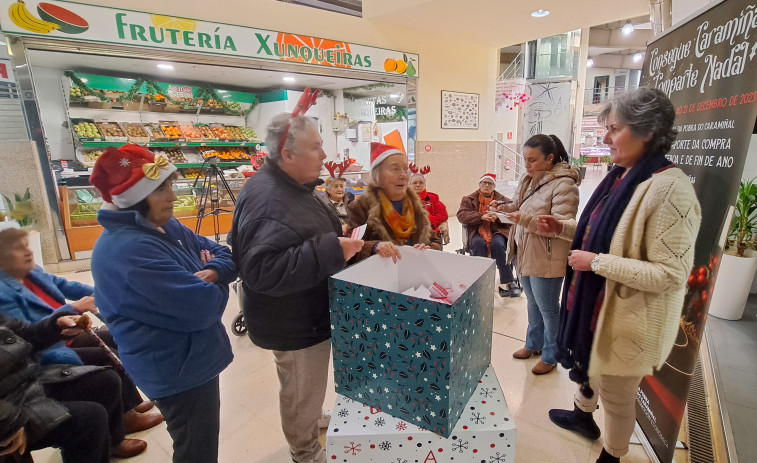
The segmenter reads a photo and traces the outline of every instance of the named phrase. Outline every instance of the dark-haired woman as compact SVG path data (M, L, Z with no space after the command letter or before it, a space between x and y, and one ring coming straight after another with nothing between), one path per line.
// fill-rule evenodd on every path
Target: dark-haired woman
M229 340L221 320L229 295L228 285L237 277L229 249L194 233L173 217L174 202L178 199L172 189L176 168L163 158L135 144L106 150L96 162L91 180L110 208L98 212L98 220L105 229L95 245L92 257L92 273L97 289L97 303L119 348L124 367L137 385L152 399L156 401L165 418L174 449L173 461L185 463L211 463L217 461L220 413L218 376L228 365L233 357Z
M508 258L511 264L517 251L517 265L522 285L528 300L528 326L525 346L512 354L515 359L527 359L541 352L541 358L531 371L537 375L549 373L555 368L557 348L556 339L559 321L560 295L572 234L542 234L537 227L538 217L549 214L562 224L574 224L579 202L577 183L579 176L578 171L570 166L568 155L559 139L553 135L538 134L526 141L523 152L527 172L520 179L518 195L513 203L501 207L511 221L516 222L514 238L508 241ZM573 230L572 225L564 230Z
M554 423L592 440L601 435L592 415L601 397L604 408L604 444L598 463L617 463L628 451L628 445L635 426L637 390L642 378L662 366L672 349L679 326L687 277L693 264L695 243L701 220L701 210L689 177L664 157L678 134L674 128L675 110L667 96L657 89L641 88L615 97L600 112L599 121L607 127L604 143L609 146L614 167L596 189L586 206L578 223L569 257L558 332L558 361L570 371L570 378L579 385L573 410L550 409L549 416ZM558 222L552 217L542 217L538 226L542 233L568 235L572 226Z

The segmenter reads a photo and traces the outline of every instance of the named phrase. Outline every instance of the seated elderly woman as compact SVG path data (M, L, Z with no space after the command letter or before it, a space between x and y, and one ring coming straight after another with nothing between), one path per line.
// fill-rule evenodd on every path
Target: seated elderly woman
M62 337L69 338L90 327L91 321L68 310L61 310L37 323L31 324L0 314L0 357L0 461L31 462L29 451L50 447L60 448L63 463L108 463L111 457L127 458L145 451L146 442L134 439L125 439L121 417L123 410L119 396L121 384L117 374L113 370L102 367L59 365L40 366L33 354L59 341Z
M358 261L375 254L388 258L392 258L395 263L401 257L397 246L410 245L422 249L427 247L437 250L441 250L441 241L431 226L425 207L409 187L409 170L406 156L397 149L378 143L371 143L371 171L372 183L368 185L364 194L348 206L348 223L351 229L367 224L363 239L365 243L362 249L353 260Z
M426 191L426 180L425 176L430 170L429 165L419 170L413 162L409 167L413 173L410 180L410 186L425 206L433 229L442 240L444 245L449 244L450 240L449 236L448 217L448 212L446 207L440 200L439 195Z
M38 322L50 316L57 310L72 310L80 314L87 312L97 313L93 298L94 291L93 287L50 274L35 266L32 252L28 245L28 232L20 229L16 222L3 222L0 231L0 313L30 323ZM68 347L60 342L41 352L40 359L41 364L97 365L106 366L111 365L110 357L98 346L93 334L85 332L71 340ZM142 431L153 427L162 422L162 416L158 414L142 414L153 406L152 402L144 401L135 385L126 373L119 371L121 377L124 414L124 426L127 434ZM106 327L94 331L117 354L117 348ZM66 299L74 300L67 304Z
M337 164L333 162L328 162L324 164L331 176L325 180L325 192L319 195L320 199L336 213L342 225L343 234L347 229L347 207L355 198L355 195L346 193L346 179L342 177L344 171L349 165L349 160L343 163Z
M177 198L172 188L177 169L164 158L136 145L125 145L120 148L108 148L97 160L90 180L108 204L98 212L98 221L105 229L98 239L92 254L92 273L97 289L96 297L99 308L119 346L124 367L140 389L158 404L166 419L168 431L174 442L173 462L217 462L220 416L219 375L234 358L226 330L220 320L228 302L229 285L237 276L229 249L194 233L173 217L174 204Z

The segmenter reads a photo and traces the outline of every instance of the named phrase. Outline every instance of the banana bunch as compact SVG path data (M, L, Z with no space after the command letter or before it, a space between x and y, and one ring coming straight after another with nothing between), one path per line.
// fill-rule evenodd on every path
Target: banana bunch
M34 33L43 34L47 34L60 28L59 25L46 21L36 17L31 14L22 0L19 0L9 7L9 15L13 23L19 27Z

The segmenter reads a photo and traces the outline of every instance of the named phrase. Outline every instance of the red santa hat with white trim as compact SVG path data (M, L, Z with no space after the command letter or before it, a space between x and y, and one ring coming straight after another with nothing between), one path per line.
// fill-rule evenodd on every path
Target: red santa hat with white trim
M110 147L97 159L89 182L97 188L106 202L111 203L122 209L130 207L140 202L155 190L176 171L176 167L161 156L153 153L141 146L130 144L118 148Z
M375 142L371 142L371 149L370 160L371 158L370 169L371 171L375 169L380 163L390 156L397 154L405 155L404 153L396 148L383 144Z
M496 184L496 174L486 173L480 178L479 183L485 180L489 180Z

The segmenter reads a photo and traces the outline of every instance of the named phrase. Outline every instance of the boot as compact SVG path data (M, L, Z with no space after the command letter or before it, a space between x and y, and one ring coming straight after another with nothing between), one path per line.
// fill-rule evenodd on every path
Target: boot
M549 417L552 422L560 427L577 433L590 440L595 440L599 438L601 434L600 430L593 419L592 413L582 411L575 405L573 411L567 410L555 409L549 410Z
M133 457L142 453L146 449L147 445L146 441L135 439L124 439L121 443L116 445L111 448L111 456L117 458L122 458L124 459Z
M163 422L164 418L161 414L144 414L138 413L134 410L130 410L123 415L123 423L125 434L131 434L149 429Z
M615 457L611 455L603 448L602 447L602 451L599 457L596 461L596 463L620 463L620 459L619 457Z

